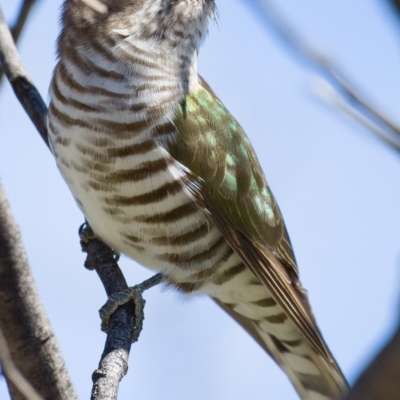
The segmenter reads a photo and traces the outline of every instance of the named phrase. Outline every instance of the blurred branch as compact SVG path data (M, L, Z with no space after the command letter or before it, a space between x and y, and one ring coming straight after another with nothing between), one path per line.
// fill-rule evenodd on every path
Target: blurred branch
M21 33L25 25L29 15L33 7L37 1L38 0L24 0L22 3L15 23L11 30L11 33L15 44L17 44ZM0 84L1 84L3 77L3 71L0 67Z
M369 128L375 126L370 131L382 139L393 148L398 151L400 144L400 127L369 102L355 87L355 85L351 82L337 65L322 54L310 46L302 37L277 11L268 0L251 0L250 2L260 11L259 15L263 18L283 42L288 47L304 61L318 72L324 78L331 83L333 89L349 106L355 109L357 113L361 115L370 122L363 125ZM354 118L355 114L356 113L346 113ZM359 122L360 118L355 118Z
M45 398L50 399L68 400L77 398L63 361L57 342L39 298L28 263L22 242L19 230L14 220L1 184L0 185L0 327L5 339L13 361L20 372ZM21 394L18 386L14 386L13 374L9 375L4 367L5 374L11 395L14 400L32 399Z
M134 325L134 311L133 302L121 307L111 316L105 347L98 370L93 374L94 386L92 396L92 400L112 399L116 398L119 382L125 374L127 369L127 361L129 353ZM17 97L45 142L49 148L47 125L47 108L43 100L24 69L8 27L0 10L0 61ZM112 250L98 239L89 241L85 250L88 254L85 265L91 269L95 269L100 277L108 295L115 293L127 288L126 282L113 256ZM0 301L2 294L1 290L7 291L8 297L5 301L18 308L22 303L26 306L37 304L31 297L24 294L18 295L13 301L8 289L17 296L18 292L1 274L2 260L7 260L22 254L24 273L29 272L24 253L17 234L13 236L13 232L6 226L0 226ZM30 366L35 365L36 370L47 367L41 363L42 359L38 355L35 359L30 354L30 348L21 347L16 347L14 359L25 360L25 365ZM5 332L5 328L11 328L11 318L16 318L17 322L24 322L25 318L39 318L29 306L26 312L18 311L8 314L0 324ZM67 378L64 387L60 394L44 396L53 399L74 399L76 396ZM43 348L43 343L52 343L52 350L57 350L57 346L53 341L53 336L48 334L44 340L38 340L37 344ZM29 329L25 330L16 324L13 329L15 337L19 334L29 334L34 339L34 335ZM4 204L0 204L0 214L8 206L4 197ZM25 290L25 281L19 282L18 289ZM35 291L32 281L27 283L31 283L29 290ZM21 369L25 376L32 382L31 377ZM3 248L7 250L3 258L1 252ZM92 5L96 3L101 4L96 0L90 0ZM64 369L59 367L65 377ZM9 265L4 272L10 271ZM6 335L10 347L10 338ZM60 365L52 362L48 365ZM19 247L15 249L12 244ZM24 350L18 353L21 348Z
M38 0L24 0L22 3L15 23L11 30L12 35L15 43L19 40L20 35L25 25L29 15L33 7L37 1Z
M0 362L3 372L7 379L19 392L22 395L26 398L32 400L44 400L44 398L38 394L31 384L27 381L17 368L13 362L4 336L0 328Z
M395 9L398 14L398 17L400 17L400 0L389 0L389 3L393 6L394 6Z
M399 398L400 370L399 366L400 352L400 327L392 339L363 372L346 398L346 400L393 400Z
M7 77L18 99L48 147L49 145L47 135L47 108L39 93L31 81L23 66L14 42L1 10L0 8L0 62Z
M332 86L325 80L322 80L316 84L314 88L314 92L322 99L327 103L350 117L356 121L374 134L394 149L400 152L400 141L395 140L386 134L367 118L363 114L359 112L354 108L349 105L341 96L339 96Z

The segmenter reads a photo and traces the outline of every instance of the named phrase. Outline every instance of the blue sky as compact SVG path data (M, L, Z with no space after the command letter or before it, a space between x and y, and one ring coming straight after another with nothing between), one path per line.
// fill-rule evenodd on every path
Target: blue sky
M306 288L319 325L329 346L350 382L391 334L397 321L400 276L399 272L400 176L399 157L362 128L317 99L310 88L315 76L297 61L263 25L246 0L219 0L219 26L211 26L210 33L200 53L199 70L246 131L256 150L268 180L281 208L296 252L302 283ZM97 311L106 298L97 276L83 268L84 255L80 251L77 230L83 219L46 148L6 83L0 91L0 175L21 231L35 279L80 398L89 398L92 371L96 368L106 336L100 332ZM140 341L132 347L129 372L121 384L119 399L182 400L297 399L296 394L282 372L244 331L205 297L187 301L173 293L154 288L146 294L146 321ZM400 82L400 29L385 2L376 0L287 0L279 2L280 9L308 40L342 66L360 89L379 107L394 118L399 104ZM27 70L45 99L55 60L54 43L57 36L60 0L40 0L20 41L20 51ZM122 259L121 265L130 284L140 283L150 273L128 259ZM10 22L16 11L18 1L0 0L0 5ZM4 382L0 379L0 398L7 398Z

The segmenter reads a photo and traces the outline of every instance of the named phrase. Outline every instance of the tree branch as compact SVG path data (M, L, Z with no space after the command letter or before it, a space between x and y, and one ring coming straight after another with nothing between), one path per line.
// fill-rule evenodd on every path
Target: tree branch
M390 136L384 133L377 125L373 123L360 112L359 112L345 101L326 80L322 80L315 86L314 91L320 98L333 107L334 107L356 121L370 131L395 150L400 152L400 141L394 139Z
M0 8L0 62L7 77L18 99L43 139L48 147L49 145L47 135L47 108L39 93L31 81L26 71L23 66L10 32Z
M31 11L37 0L24 0L22 3L15 23L11 30L13 38L16 44L24 27Z
M15 44L17 44L21 33L25 25L29 15L33 7L37 1L38 0L24 0L21 5L16 21L12 29L11 30L12 36ZM3 71L0 67L0 84L1 84L3 76Z
M396 12L398 13L398 17L400 17L400 0L389 0L389 3L394 7Z
M128 367L127 363L131 346L131 340L135 326L134 305L132 301L120 307L114 312L110 318L107 337L103 353L100 360L98 369L94 371L92 378L93 384L91 400L112 400L117 398L119 382L127 372ZM91 269L95 269L102 282L108 296L128 288L126 281L114 257L114 253L111 249L98 239L91 239L87 242L81 242L83 251L88 254L85 264L86 268Z
M381 139L385 137L384 141L397 151L400 144L400 126L393 122L376 107L371 104L355 87L355 86L335 63L330 60L323 54L312 48L302 37L277 11L268 0L252 0L253 5L259 10L263 19L273 30L287 47L289 48L311 67L317 71L322 77L331 83L332 89L336 91L336 96L340 96L343 100L359 114L361 113L369 122L366 126L375 126L371 131ZM354 117L356 113L346 113ZM324 97L325 100L330 98ZM360 122L359 118L355 119Z
M399 367L400 347L400 329L398 329L394 336L384 348L363 372L346 398L346 400L390 400L397 399L399 395L400 369Z
M102 322L102 330L107 331L108 335L103 353L98 368L93 374L93 386L91 400L117 400L119 383L127 371L127 363L132 342L137 341L143 325L145 302L142 297L142 292L160 283L163 279L163 275L159 273L132 288L128 288L126 281L116 261L114 252L96 237L89 225L85 222L79 230L81 241L82 250L88 254L85 265L89 270L96 269L108 296L108 301L99 311Z
M0 362L3 372L7 379L18 391L22 395L26 398L32 400L44 400L44 398L38 394L34 388L23 376L15 365L11 357L11 356L4 336L0 328Z
M26 379L47 399L63 399L68 400L77 398L63 361L57 342L39 298L31 273L23 246L18 228L13 218L1 184L0 185L0 305L0 328L3 333L13 360L16 366ZM12 380L7 379L10 391L14 400L25 399ZM7 372L5 377L9 378Z

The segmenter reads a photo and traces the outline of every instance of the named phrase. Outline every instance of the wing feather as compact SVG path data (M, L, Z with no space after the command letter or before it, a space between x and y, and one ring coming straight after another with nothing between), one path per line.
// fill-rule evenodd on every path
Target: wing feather
M230 245L239 256L245 264L254 274L267 288L276 301L300 331L308 342L316 352L322 355L330 362L334 363L333 359L322 338L316 325L315 320L308 302L305 297L304 292L298 289L299 283L295 285L276 256L269 250L251 242L242 234L236 230L220 218L219 214L210 210L210 206L207 206L208 213L208 217L219 230Z
M168 146L171 155L189 170L197 184L194 194L210 220L220 231L232 248L253 273L266 287L277 302L316 352L320 354L331 364L335 363L318 329L304 290L300 284L296 262L287 232L278 206L273 195L268 186L256 155L244 131L202 78L199 77L200 87L188 96L176 112L175 124L178 134Z

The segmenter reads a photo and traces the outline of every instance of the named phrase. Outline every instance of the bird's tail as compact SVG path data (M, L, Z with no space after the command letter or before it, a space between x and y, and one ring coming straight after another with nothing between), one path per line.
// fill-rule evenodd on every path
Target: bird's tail
M282 311L269 316L264 316L260 320L260 309L263 305L256 302L245 302L227 303L221 299L213 299L240 324L246 329L261 346L277 363L287 375L302 400L340 400L348 390L347 383L334 358L327 359L326 355L318 354L306 341L296 327L286 316ZM278 306L271 303L270 308Z

